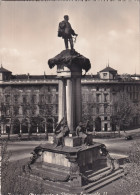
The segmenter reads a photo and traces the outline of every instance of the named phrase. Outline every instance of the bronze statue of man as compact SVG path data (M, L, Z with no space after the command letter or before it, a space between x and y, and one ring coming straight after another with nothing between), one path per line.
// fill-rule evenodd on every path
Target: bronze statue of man
M72 36L78 36L78 34L76 34L72 28L70 23L67 21L69 21L69 17L70 16L66 15L65 14L64 19L63 21L59 23L58 36L58 37L62 37L64 39L65 47L67 50L68 48L68 41L69 41L71 49L72 50L74 49L74 45Z

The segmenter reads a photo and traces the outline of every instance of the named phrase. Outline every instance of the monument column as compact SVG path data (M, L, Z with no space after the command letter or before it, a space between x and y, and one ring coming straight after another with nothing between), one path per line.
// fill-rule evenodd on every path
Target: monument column
M48 60L49 67L52 68L56 65L57 67L57 76L59 79L59 122L61 122L62 118L66 116L67 120L68 127L70 131L69 137L76 137L76 128L81 120L82 120L82 115L81 88L81 84L82 70L85 70L86 73L90 68L91 66L89 59L86 58L74 50L65 50L53 58ZM73 138L69 141L73 141L77 138ZM75 146L72 143L71 146Z
M65 109L66 105L65 107L66 101L66 96L65 87L65 83L64 79L62 80L59 79L59 99L58 97L59 101L59 108L58 117L59 115L58 121L62 121L61 120L65 115Z
M76 118L75 116L76 120L76 127L78 125L82 118L82 105L81 90L81 77L77 77L79 78L76 78L75 83L75 105L76 105L75 110Z
M74 116L74 111L73 113L75 104L74 98L73 81L72 79L67 79L66 94L66 100L67 116L67 121L70 132L70 134L73 134L74 130L75 123Z

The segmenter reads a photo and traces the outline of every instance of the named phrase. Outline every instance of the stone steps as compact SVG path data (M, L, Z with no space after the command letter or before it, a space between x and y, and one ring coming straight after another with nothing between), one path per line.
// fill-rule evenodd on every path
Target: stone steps
M64 193L70 194L72 189L69 181L67 182L63 180L68 176L68 171L64 168L62 169L58 169L61 167L53 166L46 166L46 165L42 167L32 166L32 170L31 174L24 174L23 177L25 179L31 179L29 180L35 183L35 182L39 182L43 184L46 194L46 191L55 195L55 194L62 195L62 191ZM124 175L123 170L124 169L116 169L115 171L111 172L111 170L109 167L105 167L101 169L96 171L96 172L93 170L86 171L83 175L84 175L89 179L89 183L81 187L80 186L80 191L85 193L86 194L90 194L110 183L118 179ZM47 180L43 179L46 175L47 176ZM59 180L52 181L54 178ZM63 169L64 169L66 170L63 173ZM51 180L48 179L49 177Z
M40 167L33 166L32 168L32 172L33 174L38 176L42 178L48 177L51 178L62 179L62 180L66 178L69 174L64 172L61 170L53 170L48 168Z
M44 163L46 164L42 164L42 168L48 170L59 172L63 171L63 173L68 173L69 169L69 168L63 166L57 165L52 165L48 163Z
M27 179L28 179L33 182L35 182L33 183L37 182L41 184L43 184L45 191L44 189L44 193L50 193L57 194L61 194L62 192L67 193L69 192L70 184L67 182L58 182L46 181L41 178L41 177L31 174L30 173L30 177L25 175L21 176L19 176L26 180Z
M83 188L86 194L89 194L99 189L100 188L101 188L110 183L122 177L124 174L122 169L119 169L114 172L109 174L110 175L105 176L98 180L94 182L92 182L84 186ZM95 177L91 177L93 178L89 178L91 179L95 179Z
M56 193L56 194L60 193L59 194L63 192L68 193L69 191L69 186L71 185L68 185L68 182L54 182L50 181L46 180L48 181L42 180L41 176L40 178L38 177L37 179L40 179L40 182L41 180L44 186L46 190L47 188L47 193L48 191L54 194ZM35 176L33 175L31 175L32 179L32 181L34 181L35 183L36 179Z
M86 174L88 178L90 178L95 177L100 174L106 174L104 173L110 170L110 168L109 167L105 167L105 168L99 170L95 172L96 171L92 171L89 173L85 173L85 176Z

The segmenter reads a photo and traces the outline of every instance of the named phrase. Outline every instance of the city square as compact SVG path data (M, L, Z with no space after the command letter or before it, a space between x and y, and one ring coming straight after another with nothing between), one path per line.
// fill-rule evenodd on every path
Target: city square
M82 3L64 2L53 4L58 7L53 14L49 11L54 9L52 2L35 4L28 4L12 2L3 4L0 8L2 17L1 24L3 26L0 38L2 45L0 49L1 58L0 75L0 127L1 149L1 194L22 195L48 194L55 195L86 195L90 194L97 195L120 195L139 194L139 171L140 149L140 94L139 49L138 45L139 37L138 31L139 11L136 3L132 2L124 7L124 4L98 4L87 2L88 13L76 11L80 7L84 11ZM116 20L115 13L119 13L120 20ZM136 19L130 21L130 14ZM11 18L4 13L8 10ZM107 20L106 15L111 16ZM83 23L78 22L83 19Z

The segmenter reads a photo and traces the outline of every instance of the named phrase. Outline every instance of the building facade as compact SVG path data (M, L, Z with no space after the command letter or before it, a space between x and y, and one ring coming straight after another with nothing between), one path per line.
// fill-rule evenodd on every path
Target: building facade
M14 134L21 133L30 133L53 132L58 121L58 80L56 75L13 75L12 72L7 70L1 66L0 71L0 130L2 134L8 133L9 132ZM82 78L82 109L83 121L89 120L92 125L92 129L96 131L109 131L114 130L112 119L116 103L120 101L120 93L125 94L129 97L129 101L133 102L140 109L140 75L118 75L117 71L112 68L108 66L95 75L87 75ZM130 125L133 127L137 127L140 126L140 116L138 112L133 117Z

